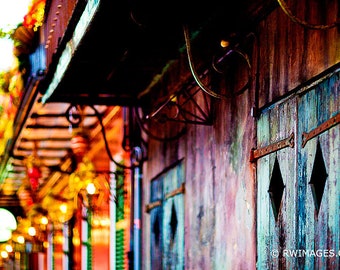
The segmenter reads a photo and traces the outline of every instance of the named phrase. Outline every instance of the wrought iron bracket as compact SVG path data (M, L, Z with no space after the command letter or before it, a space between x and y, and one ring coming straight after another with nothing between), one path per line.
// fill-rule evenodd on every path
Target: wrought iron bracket
M211 125L213 121L211 111L211 102L210 98L206 95L200 95L201 93L198 88L194 88L188 89L185 88L173 95L172 95L161 105L154 111L148 115L145 116L146 119L156 119L159 121L169 121L182 122L188 124L192 124ZM198 95L202 96L202 102L198 101Z
M177 139L185 133L186 131L187 124L206 125L213 125L212 98L208 95L202 92L199 87L192 84L189 86L183 87L182 89L173 94L157 107L149 113L144 113L143 108L137 109L136 115L139 123L143 131L152 138L163 141L167 141ZM168 122L176 122L182 124L178 131L175 135L171 135L160 137L151 132L148 124L154 124L158 127Z

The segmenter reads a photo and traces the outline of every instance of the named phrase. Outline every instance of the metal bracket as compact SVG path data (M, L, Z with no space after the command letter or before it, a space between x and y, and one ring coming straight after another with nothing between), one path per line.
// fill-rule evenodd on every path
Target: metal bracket
M288 137L284 139L262 148L256 149L252 149L251 151L250 158L250 162L254 162L259 158L264 156L282 149L288 147L294 148L294 133L290 133L292 134Z
M183 182L180 187L166 194L165 197L167 199L175 196L182 193L185 193L185 185Z
M165 199L168 199L175 196L179 194L185 193L185 183L182 183L180 187L166 194L165 195ZM150 203L146 205L145 210L148 213L150 213L151 210L162 205L162 200L157 200L157 201Z
M150 213L151 210L157 207L161 206L162 202L163 201L159 200L154 202L153 202L146 205L145 210L147 213Z
M212 125L211 102L206 95L202 95L203 102L198 102L197 97L200 93L199 89L192 87L187 89L185 88L173 95L169 97L167 101L150 114L146 116L146 119L157 119L162 122L167 121L183 122L184 123L193 124Z
M336 125L340 122L340 113L338 113L338 114L331 118L325 122L321 124L316 128L307 133L305 132L303 132L302 137L302 148L304 148L304 147L309 140L315 137L324 132L332 127Z
M142 130L151 138L162 141L168 141L177 139L185 133L187 129L187 124L207 125L211 126L213 124L212 101L210 97L204 93L197 87L190 85L184 87L179 91L169 97L158 107L150 113L145 113L143 109L144 108L136 109L136 114L137 120ZM157 132L151 132L150 125L158 125L156 129L163 130L167 122L177 122L179 125L178 131L173 131L177 134L172 134L161 137L157 135Z

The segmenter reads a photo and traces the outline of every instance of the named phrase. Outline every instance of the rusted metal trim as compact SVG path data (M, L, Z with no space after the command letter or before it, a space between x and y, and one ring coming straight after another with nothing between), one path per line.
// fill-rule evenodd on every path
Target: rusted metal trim
M180 187L170 192L165 195L165 199L168 199L182 193L185 193L185 183L182 183Z
M254 162L259 158L264 156L282 149L288 147L294 148L294 131L290 136L284 139L262 148L256 149L252 149L251 152L250 158L250 162Z
M159 200L154 202L153 202L146 205L145 210L147 213L150 213L151 210L157 207L161 206L162 202L163 201Z
M165 195L165 199L168 199L175 196L179 194L185 193L185 183L182 183L180 187L170 192ZM161 206L162 202L163 201L159 200L154 202L153 202L146 205L145 210L148 213L154 208Z
M309 140L317 136L334 126L340 123L340 113L338 113L338 114L331 118L325 122L321 124L316 128L307 133L305 132L303 132L302 137L302 148L304 148L304 147Z

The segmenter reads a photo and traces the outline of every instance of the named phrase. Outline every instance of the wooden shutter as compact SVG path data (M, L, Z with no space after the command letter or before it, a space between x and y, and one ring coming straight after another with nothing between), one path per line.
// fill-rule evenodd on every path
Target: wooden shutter
M163 251L162 244L163 234L162 230L163 216L162 206L163 188L163 177L159 177L151 182L151 203L153 203L153 207L150 211L151 231L151 269L162 269L162 249Z
M293 269L297 268L312 269L339 269L340 265L339 251L340 247L340 200L339 167L339 133L340 111L339 107L340 79L338 70L332 74L327 75L323 79L289 98L278 103L263 111L258 120L257 130L258 136L258 146L252 153L252 160L257 162L257 181L258 185L257 204L257 235L258 269ZM294 144L290 140L290 136L294 136Z
M259 269L288 269L294 266L293 262L282 257L274 258L271 253L276 251L281 255L283 249L295 248L296 214L296 195L297 191L295 182L296 176L295 147L294 140L295 136L296 110L296 100L292 99L276 105L268 109L261 114L258 123L258 147L257 151L263 155L258 158L257 165L258 195L257 196L257 235L258 245L258 265ZM283 144L284 147L280 147L281 143L286 141L292 144Z
M162 174L151 182L151 199L150 204L147 205L147 210L150 214L151 226L151 269L184 269L184 173L182 163L179 164Z
M300 97L298 104L298 113L299 117L298 126L298 140L299 152L298 159L299 169L298 182L299 190L298 207L299 211L298 228L299 232L298 237L298 249L320 251L324 252L335 251L334 256L308 256L302 259L307 269L340 269L340 260L338 251L340 250L340 199L339 142L340 84L339 71L333 75Z
M163 261L164 269L184 269L184 182L183 165L181 164L176 167L167 173L164 179L163 196L164 200L163 207L163 225L162 229L163 233Z

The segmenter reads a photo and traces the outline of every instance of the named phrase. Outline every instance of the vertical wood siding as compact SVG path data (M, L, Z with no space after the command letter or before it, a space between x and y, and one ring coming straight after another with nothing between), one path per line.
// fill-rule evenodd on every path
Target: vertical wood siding
M150 219L151 225L150 227L151 231L150 235L151 241L150 253L151 259L151 269L162 269L162 246L163 236L162 232L163 222L163 215L162 206L160 206L155 208L150 211ZM150 202L153 203L158 201L162 202L163 192L163 177L153 180L151 184L151 198Z
M304 154L308 164L303 180L308 181L316 147L310 142L308 154L306 149L301 149L301 131L300 106L301 99L297 98L270 105L299 88L327 69L339 64L340 60L339 32L337 27L323 31L306 29L291 21L278 7L251 29L256 37L247 52L250 56L252 80L250 88L238 95L232 95L224 100L212 98L213 124L209 126L187 124L186 134L176 140L164 141L148 138L148 159L144 166L144 203L149 203L152 198L150 194L150 180L174 162L183 158L186 183L184 218L185 248L184 253L185 269L264 269L279 266L293 268L305 262L281 256L275 261L268 252L271 248L285 249L298 248L302 240L299 235L305 235L308 243L316 241L318 246L323 246L322 241L327 241L329 246L338 247L339 229L335 229L339 214L338 204L334 204L334 198L339 198L339 186L334 180L335 175L340 175L333 159L338 159L335 137L338 131L329 130L329 138L334 138L328 142L320 139L322 149L329 144L328 150L322 150L324 155L329 177L327 181L323 200L328 200L327 206L323 201L320 209L318 225L313 221L309 222L313 217L314 205L304 200L311 196L308 183L296 182L297 178L302 179L297 164L304 161ZM340 1L326 0L327 8L315 9L316 0L309 0L289 2L293 13L308 19L326 19L328 23L336 20ZM222 93L230 93L230 89L238 89L237 85L244 85L245 75L236 71L232 81L228 81L228 75L222 78L211 69L211 62L200 62L200 59L210 59L206 54L208 50L203 46L195 55L195 61L208 69L207 82ZM167 91L177 91L182 83L187 85L191 77L185 57L178 60L162 82L167 86L157 85L157 93L163 98ZM285 187L277 222L275 222L268 194L268 186L276 157L278 162ZM252 148L257 148L288 136L291 132L295 132L296 144L294 148L286 148L262 158L258 162L258 168L248 160ZM149 234L151 230L153 215L144 214L143 219L144 228L143 235L144 239L143 268L150 269L151 263ZM149 127L164 137L181 129L177 122L168 122L164 125L156 124ZM326 235L318 232L312 241L312 232L323 224L328 224L329 228L327 234L333 236L321 241ZM262 110L267 109L259 119L259 128L255 128L257 124L256 111L257 106ZM306 107L305 118L320 117L308 114L307 108L313 108L312 102ZM335 112L333 103L326 110ZM306 213L299 207L311 207ZM310 124L303 129L307 130L314 125ZM213 45L206 40L208 47ZM308 224L302 227L303 220ZM299 196L302 191L306 196ZM328 215L323 208L328 208Z
M334 65L340 61L340 46L338 29L336 27L326 30L317 30L309 29L291 21L289 17L279 8L278 8L259 24L257 31L260 50L259 67L259 86L260 84L259 106L261 107L270 102L277 99L281 96L320 73L327 67ZM289 5L293 14L312 23L327 24L324 20L319 18L323 16L326 18L328 23L335 22L339 16L337 12L339 4L338 1L313 1L286 1Z
M151 188L151 203L158 203L157 206L150 210L151 232L151 246L150 250L151 262L150 269L185 269L184 252L184 192L174 193L185 183L183 163L179 163L175 167L164 173L152 181Z
M185 269L184 252L184 216L185 212L184 207L184 199L185 195L181 193L174 196L168 197L168 194L181 187L181 184L185 182L184 177L183 164L180 164L167 173L164 179L163 192L164 203L163 204L163 224L162 228L163 240L162 238L163 246L163 269L172 269L181 270Z
M340 209L339 156L340 128L339 124L333 127L316 137L307 142L304 148L301 147L302 143L302 133L310 131L340 112L340 88L339 84L340 80L339 72L299 98L298 112L299 116L298 123L299 127L298 134L298 144L299 148L298 163L300 165L298 182L299 188L298 208L300 212L298 222L299 233L298 236L298 248L309 250L328 250L338 252L340 247L339 227L340 225ZM310 269L338 269L340 266L340 260L339 256L307 256L301 259L301 264ZM314 180L318 182L322 181L321 171L323 164L319 162L315 162L318 144L319 144L321 157L324 164L327 175L324 189L320 205L316 208L311 182ZM315 175L316 179L312 179L312 173L315 168L319 173Z
M258 159L258 174L257 235L258 269L293 269L297 267L311 269L338 269L340 261L338 256L339 244L340 207L339 166L339 125L334 126L307 142L305 147L302 143L303 133L311 131L340 112L339 85L339 71L309 91L297 97L293 96L287 101L272 106L262 113L258 122L258 147L268 146L274 142L287 137L293 131L296 135L296 142L294 148L285 148ZM272 166L277 158L284 185L283 196L276 221L268 192L274 174ZM321 184L325 179L325 187ZM295 256L292 252L299 252Z
M258 196L257 197L257 235L258 269L291 269L297 266L292 258L286 258L281 255L284 249L295 249L296 245L296 187L296 149L288 147L272 153L259 159L257 165ZM288 137L293 133L296 134L296 100L293 99L288 102L283 103L269 109L262 114L258 122L258 148L265 147ZM284 186L282 199L279 208L274 210L272 206L269 192L270 182L275 180L274 164L277 159L277 161ZM276 257L271 253L277 251L280 256ZM274 211L278 211L278 216L276 221Z

